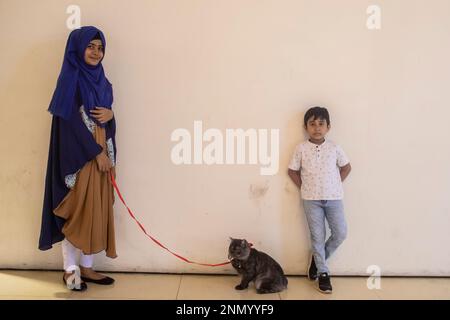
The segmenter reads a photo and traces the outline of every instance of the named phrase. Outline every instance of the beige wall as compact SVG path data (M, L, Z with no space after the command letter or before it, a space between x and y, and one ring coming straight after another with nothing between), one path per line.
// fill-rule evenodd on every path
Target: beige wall
M312 104L327 105L333 118L330 138L342 145L351 159L353 170L345 185L345 203L349 229L348 239L329 263L334 274L365 274L369 265L379 265L383 274L414 275L450 275L449 233L450 151L449 144L450 58L450 2L446 0L418 1L376 1L382 8L382 29L373 31L366 28L366 8L374 2L361 0L233 1L226 0L128 1L22 1L0 0L0 106L0 268L62 268L60 245L45 253L37 250L51 118L46 110L59 72L68 33L66 7L74 2L82 8L82 25L96 25L104 31L109 41L104 66L115 91L115 111L118 122L118 182L128 203L152 234L175 251L199 261L220 262L227 258L228 236L244 237L280 261L288 274L303 274L306 268L309 239L298 192L287 176L286 169L295 145L305 137L300 125L305 109ZM260 176L259 165L173 165L170 156L172 147L171 132L178 128L186 128L192 132L194 120L202 120L204 128L280 129L280 171L274 176ZM223 273L233 272L230 267L210 268L188 265L167 254L143 236L120 203L115 203L118 258L112 261L100 253L96 264L99 269L133 271Z

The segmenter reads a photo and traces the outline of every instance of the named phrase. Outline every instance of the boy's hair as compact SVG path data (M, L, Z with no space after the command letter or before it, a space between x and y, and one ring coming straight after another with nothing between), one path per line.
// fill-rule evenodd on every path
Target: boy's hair
M319 119L326 120L328 127L330 124L330 118L328 110L326 108L318 106L316 106L307 110L304 117L304 123L305 127L307 126L307 122L312 116L314 120Z

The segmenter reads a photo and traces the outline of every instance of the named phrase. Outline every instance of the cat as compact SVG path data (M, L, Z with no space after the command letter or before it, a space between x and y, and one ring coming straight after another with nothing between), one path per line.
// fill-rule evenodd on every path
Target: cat
M274 293L279 292L287 288L288 281L284 273L282 268L275 260L265 253L252 248L250 244L244 239L234 239L230 237L231 241L229 248L228 255L232 265L242 277L240 284L235 287L236 290L242 290L246 289L251 281L254 281L257 293L261 294L268 293Z

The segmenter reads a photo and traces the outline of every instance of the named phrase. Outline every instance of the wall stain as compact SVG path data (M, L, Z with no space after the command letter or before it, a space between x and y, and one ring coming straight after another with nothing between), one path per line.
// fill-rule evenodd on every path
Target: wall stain
M268 181L263 184L251 184L249 187L249 198L252 199L259 199L264 197L269 189Z

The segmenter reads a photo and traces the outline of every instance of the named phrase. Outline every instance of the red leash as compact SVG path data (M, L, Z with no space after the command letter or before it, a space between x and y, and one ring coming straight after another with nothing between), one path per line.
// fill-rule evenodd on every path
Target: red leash
M146 236L148 237L154 242L161 247L169 252L176 257L188 263L193 264L205 266L215 267L230 264L231 262L229 261L221 263L215 264L200 263L192 261L188 259L183 257L176 253L172 251L165 246L156 239L147 233L147 232L143 226L135 217L131 210L127 205L124 200L117 185L112 173L113 172L110 172L111 180L114 187L121 201L125 206L127 208L128 212L133 219L139 226Z

